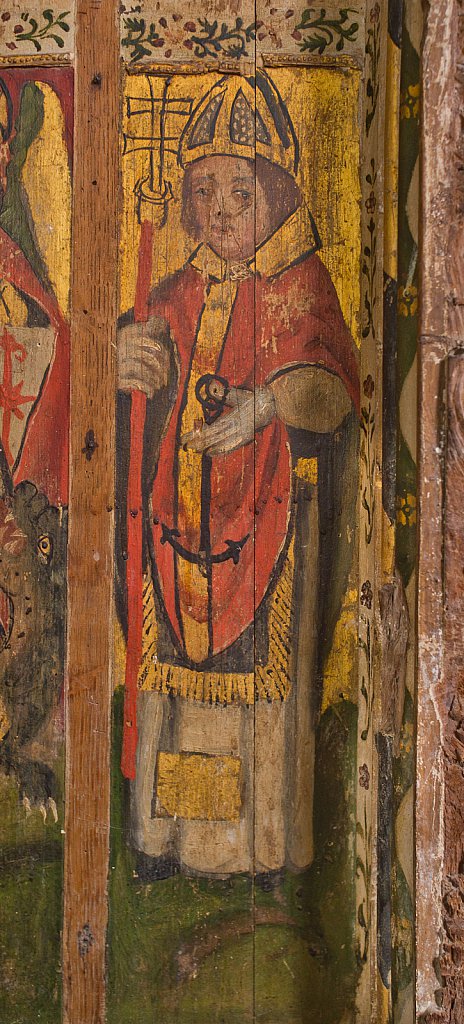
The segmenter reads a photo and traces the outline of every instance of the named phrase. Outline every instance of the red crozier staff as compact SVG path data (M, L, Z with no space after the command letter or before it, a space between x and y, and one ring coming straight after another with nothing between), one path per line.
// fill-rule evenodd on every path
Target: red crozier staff
M144 391L135 390L131 391L130 452L127 497L127 598L128 614L123 737L121 768L123 776L134 780L136 772L137 724L136 720L138 677L142 654L143 600L143 564L142 466L143 456L143 439L146 410L146 397ZM145 322L148 318L149 297L151 281L154 228L152 219L144 219L141 225L141 231L134 312L135 322Z
M146 394L142 391L134 389L131 393L130 448L126 514L127 518L127 639L123 733L121 768L123 775L129 779L135 779L136 771L138 678L142 655L143 603L143 525L142 492L143 440L146 414ZM171 184L163 180L163 169L161 164L157 189L153 187L153 161L150 162L150 174L138 183L136 189L141 226L134 312L135 321L141 323L148 320L155 231L163 226L167 217L168 204L172 196ZM147 217L142 217L142 211L147 208Z

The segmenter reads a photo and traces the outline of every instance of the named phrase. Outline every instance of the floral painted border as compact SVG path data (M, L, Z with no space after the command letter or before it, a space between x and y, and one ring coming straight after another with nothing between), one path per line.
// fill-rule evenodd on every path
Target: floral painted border
M161 5L150 0L141 0L140 4L121 4L121 51L128 64L137 64L144 61L183 60L192 58L203 60L253 58L256 49L266 52L279 51L318 56L360 52L362 44L362 17L355 6L309 7L302 5L297 7L273 6L273 0L262 0L256 17L254 5L234 16L221 17L208 9L200 16L182 14L180 4Z
M137 63L146 58L153 59L157 57L172 58L176 50L180 47L186 57L190 55L198 59L224 57L235 59L251 56L254 52L254 42L256 38L256 22L245 23L241 16L230 22L211 20L204 16L195 21L185 20L179 13L172 13L169 19L164 15L153 21L149 21L137 14L123 15L121 20L122 30L121 45L124 55L128 57L130 63Z
M363 393L364 401L361 407L361 414L360 425L361 433L360 454L363 479L361 490L361 502L364 524L364 539L367 546L371 544L375 520L375 460L376 454L375 445L376 415L375 404L373 400L375 388L374 380L369 372L363 383ZM368 604L361 595L361 601L370 611L372 602ZM375 338L375 329L373 324L371 331ZM374 303L376 297L374 293ZM361 593L366 584L361 589Z
M12 57L21 56L60 54L60 55L72 53L74 36L74 0L62 0L58 6L49 6L43 2L24 3L19 0L6 0L7 5L0 15L0 55Z
M381 213L383 206L381 200L383 185L383 129L380 93L386 46L386 6L376 2L366 8L365 71L363 106L363 206L361 281L362 286L360 458L359 636L358 766L356 844L356 936L359 973L357 1008L359 1021L367 1024L376 978L372 968L375 954L377 922L372 893L376 820L375 699L375 687L378 674L378 651L375 641L378 609L377 582L380 561L381 503L376 498L381 461L382 378L380 365L383 322L383 241Z
M366 111L365 115L366 135L368 135L376 113L380 87L379 66L381 55L380 22L381 11L380 5L377 1L370 10L366 36L365 52L368 71L366 86Z

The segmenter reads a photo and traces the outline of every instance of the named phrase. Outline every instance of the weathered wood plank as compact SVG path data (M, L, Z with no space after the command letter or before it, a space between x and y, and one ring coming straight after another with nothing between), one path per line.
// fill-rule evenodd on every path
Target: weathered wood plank
M445 876L443 882L444 930L441 966L445 981L444 1003L443 1008L449 1019L456 1022L464 1017L464 993L462 917L464 909L464 783L463 750L464 688L464 646L462 628L464 613L464 529L462 513L464 494L464 353L449 359L448 388L448 430L445 475L445 518L444 563L445 576L443 709L447 714L443 739L444 756L445 812L444 820Z
M447 458L446 521L443 517L443 472L446 425L442 414L446 401L447 356L463 343L462 316L463 300L462 134L461 119L463 83L460 60L464 23L461 3L441 0L427 10L423 52L422 148L423 168L421 280L422 291L421 344L419 499L420 518L418 637L417 799L416 816L417 856L417 1014L427 1021L460 1021L463 1013L452 1008L459 967L459 951L454 964L445 956L442 960L443 927L450 908L446 903L449 875L463 869L456 861L456 844L452 838L454 812L447 809L448 745L445 736L451 726L448 718L454 695L459 693L460 680L450 661L457 651L445 654L446 640L451 638L453 618L461 622L458 580L459 531L452 542L452 531L459 526L457 498L460 469L456 459L455 430L457 413L450 404L450 446ZM460 396L455 387L460 370L459 361L450 364L449 400ZM444 545L446 576L443 576Z
M75 168L73 229L71 411L71 467L70 496L68 672L66 702L67 717L66 834L63 951L64 1017L67 1024L95 1024L105 1019L105 937L107 917L106 899L109 837L110 735L111 695L110 682L111 616L113 580L114 426L114 358L117 309L116 270L117 261L119 72L116 14L112 0L99 3L83 0L77 5Z

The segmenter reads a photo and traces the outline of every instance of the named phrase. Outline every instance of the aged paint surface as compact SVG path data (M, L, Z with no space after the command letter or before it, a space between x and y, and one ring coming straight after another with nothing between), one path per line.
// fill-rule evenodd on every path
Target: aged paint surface
M0 407L1 469L0 588L1 617L0 686L1 719L0 742L0 843L2 866L2 934L0 956L3 987L0 1019L30 1019L31 1015L58 1021L60 1004L59 963L62 852L63 684L66 594L67 488L66 421L69 367L68 323L70 258L70 145L72 125L72 81L68 73L37 69L33 72L5 70L0 75L0 119L2 138L0 193L0 326L1 364ZM36 428L41 403L47 414L62 403L64 422Z
M135 601L140 601L143 633L136 720L127 663L125 710L117 693L115 726L123 728L122 767L131 784L123 789L118 765L114 769L110 987L112 1020L145 1019L153 1002L164 1020L246 1019L269 1014L276 1020L340 1020L354 1005L356 983L353 815L357 662L356 565L356 431L359 283L358 74L322 70L275 69L252 83L240 75L132 75L127 79L122 160L124 196L121 242L120 386L147 388L142 504L145 509L144 576L134 583L130 568L135 534L120 514L116 540L120 616L116 661L124 673L124 645ZM120 395L118 425L119 507L137 524L137 508L125 495L124 465L130 482L139 421L129 423L130 395ZM129 915L134 941L122 962L116 935ZM340 985L329 999L324 990L334 969ZM131 984L134 957L141 966L137 993ZM209 990L212 971L220 980L220 998ZM141 266L145 277L145 311L141 310ZM323 791L329 783L333 799L325 806ZM328 783L326 758L337 765ZM212 435L205 455L197 441ZM158 951L155 962L147 953L152 942ZM146 232L154 208L154 234Z

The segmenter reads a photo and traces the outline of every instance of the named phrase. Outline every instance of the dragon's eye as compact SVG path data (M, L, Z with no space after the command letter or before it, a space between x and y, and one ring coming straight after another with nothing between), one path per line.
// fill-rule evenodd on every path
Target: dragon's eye
M44 535L39 538L37 545L39 554L48 562L51 559L53 548L52 538L48 535Z

